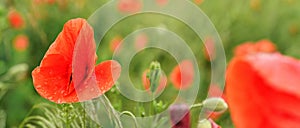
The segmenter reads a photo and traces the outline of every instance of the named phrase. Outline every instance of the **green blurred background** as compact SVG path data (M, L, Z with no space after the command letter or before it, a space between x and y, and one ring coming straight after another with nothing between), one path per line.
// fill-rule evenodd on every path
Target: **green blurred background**
M33 105L44 102L49 102L38 95L33 86L31 76L31 71L39 64L47 49L62 29L64 23L70 19L79 17L87 19L95 10L110 0L52 0L0 0L0 111L0 124L6 123L7 127L17 127L27 115ZM300 59L300 1L293 0L204 0L199 3L192 1L204 11L214 24L221 37L226 54L227 62L232 58L234 47L244 42L251 41L257 41L263 39L269 39L277 45L277 50L284 54L295 57ZM203 46L199 45L201 41L191 29L181 22L175 19L155 14L141 14L124 19L113 27L105 36L101 43L101 48L97 52L99 57L98 61L111 59L112 53L110 49L110 43L113 38L117 36L125 37L132 32L139 29L152 26L157 27L164 27L174 32L184 39L192 49L197 58L197 60L200 70L204 74L201 78L201 92L198 97L197 101L201 101L206 98L207 92L202 90L207 90L210 80L210 62L205 59ZM151 61L156 60L160 62L165 73L168 75L177 64L174 58L166 52L156 49L146 49L135 56L132 61L130 67L130 73L131 79L137 87L142 89L142 83L141 78L143 71L147 69ZM107 94L116 108L120 110L132 110L129 107L135 103L126 104L126 98L117 98L114 92L109 92ZM24 25L20 28L13 28L8 20L8 16L11 11L15 11L19 12L24 21ZM18 35L25 35L28 39L28 47L24 50L17 49L14 44ZM216 121L225 128L233 126L228 111ZM158 99L168 103L169 96L165 94ZM176 90L171 86L166 87L176 94ZM140 20L150 18L152 20ZM25 66L17 64L26 64ZM192 117L197 117L196 114ZM196 118L193 119L195 123Z

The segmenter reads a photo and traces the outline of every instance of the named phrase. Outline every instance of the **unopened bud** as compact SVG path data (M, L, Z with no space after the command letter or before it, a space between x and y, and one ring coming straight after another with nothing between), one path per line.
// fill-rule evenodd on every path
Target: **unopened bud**
M205 119L201 120L198 122L197 128L212 128L211 122L209 120Z
M160 78L161 74L161 70L160 63L156 61L152 62L151 62L150 66L150 70L147 75L148 80L149 78L150 84L150 88L151 92L155 92L159 85Z
M190 116L189 107L185 104L175 104L169 107L171 123L172 124L172 128L190 128L191 124L190 120Z
M197 127L198 128L222 128L211 119L204 119L200 121L199 120Z
M204 109L206 109L210 111L218 112L222 112L226 110L228 107L227 103L221 98L210 98L208 99L207 99L202 102L203 104Z

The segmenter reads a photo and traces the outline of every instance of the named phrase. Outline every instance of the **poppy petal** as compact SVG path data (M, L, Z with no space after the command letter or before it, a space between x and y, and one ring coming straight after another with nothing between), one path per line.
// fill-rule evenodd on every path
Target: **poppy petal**
M53 65L47 65L38 67L34 69L32 73L33 81L35 88L40 95L45 98L51 101L56 102L62 102L63 100L64 99L60 96L63 94L67 93L68 87L66 86L61 86L64 85L68 85L70 76L71 76L71 70L69 70L68 65L61 65L57 62L63 63L67 63L69 62L65 60L63 56L56 54L50 54L42 60L46 63L53 63Z
M96 76L97 84L100 90L101 95L102 94L109 90L115 83L115 82L119 77L121 72L121 68L120 64L116 61L112 60L108 60L101 63L95 67L95 72Z
M62 31L58 36L54 43L50 46L45 56L49 54L60 54L66 58L67 59L71 61L73 56L74 46L77 40L77 38L81 30L83 25L87 24L86 20L79 18L75 19L73 19L68 21L64 26Z
M298 60L278 54L268 54L258 53L260 54L255 54L234 58L229 65L227 73L227 77L226 96L233 120L237 128L269 127L276 128L299 126L300 118L300 101L300 95L298 91L300 88L299 84L300 82L299 75L300 77L300 63Z
M80 101L84 101L92 99L98 97L100 94L97 88L95 73L94 71L96 55L96 45L94 39L94 35L93 28L89 25L86 22L82 27L80 33L77 38L74 49L73 53L72 70L73 74L72 77L74 84L74 88L76 88L76 92L78 97Z
M174 68L170 75L170 77L171 81L176 89L185 89L187 88L193 83L194 75L193 63L189 60L184 60L178 65Z

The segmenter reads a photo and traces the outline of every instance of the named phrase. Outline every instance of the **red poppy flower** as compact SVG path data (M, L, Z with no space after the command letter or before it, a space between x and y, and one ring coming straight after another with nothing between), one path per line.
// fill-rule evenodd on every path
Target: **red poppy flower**
M168 0L156 0L156 3L161 6L163 6L167 4L168 4Z
M185 60L183 61L173 69L170 75L170 79L173 84L175 88L180 89L185 89L189 87L193 82L194 76L194 70L192 62L189 60Z
M13 44L14 48L18 51L23 51L27 49L29 44L29 40L27 36L25 35L18 35L14 40Z
M235 48L234 52L235 56L241 56L249 54L253 54L258 52L262 52L269 53L276 52L276 47L271 41L267 40L261 40L255 43L251 42L247 42L240 45Z
M47 0L45 1L49 4L53 4L57 1L55 0Z
M249 54L256 53L257 51L253 43L254 42L248 42L244 43L238 46L234 49L234 55L237 56L241 56Z
M14 10L13 10L9 12L8 17L9 22L11 26L12 27L16 29L22 28L24 26L24 22L22 17L20 13Z
M120 44L121 44L123 39L121 38L123 37L117 36L113 38L110 43L110 49L113 53L117 48Z
M257 42L256 42L255 46L257 50L257 51L262 52L270 53L278 51L276 50L276 46L269 40L263 39L265 40L261 40Z
M291 128L300 126L300 92L299 94L300 86L300 61L277 53L270 54L262 53L255 54L250 54L243 56L235 57L230 63L228 67L226 82L227 83L225 91L226 96L233 122L234 122L237 128Z
M135 47L137 50L141 50L142 49L146 46L148 42L148 38L147 35L143 34L141 34L137 35L137 37L135 39Z
M34 0L34 3L37 4L44 4L45 3L49 4L53 4L57 1L55 0Z
M129 13L134 13L140 11L142 7L142 2L139 0L119 0L117 7L120 12Z
M203 3L204 0L194 0L195 3L199 5L202 3Z
M99 96L110 89L114 84L114 80L119 77L120 71L120 66L117 62L113 61L106 61L101 63L95 67L95 61L97 57L95 52L96 48L94 38L93 30L86 21L86 20L78 18L79 19L73 19L67 22L64 26L63 30L58 36L54 43L50 46L43 59L39 67L35 68L32 73L33 80L34 86L38 93L43 97L51 101L58 103L67 103L76 102L93 99ZM97 90L91 85L97 85ZM74 68L72 72L72 67Z
M205 42L205 46L204 49L205 47L204 52L205 50L204 55L207 61L208 60L209 61L214 60L215 56L215 49L214 42L213 38L206 38L204 44Z
M157 92L159 92L164 89L167 83L167 78L163 73L160 78L159 85L156 91ZM150 88L150 81L147 77L147 72L148 74L149 70L147 70L143 72L142 79L144 88L147 90Z

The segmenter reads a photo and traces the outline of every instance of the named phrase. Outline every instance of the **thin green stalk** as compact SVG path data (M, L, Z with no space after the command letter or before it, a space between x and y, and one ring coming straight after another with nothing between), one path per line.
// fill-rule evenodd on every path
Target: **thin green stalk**
M122 115L127 114L132 117L135 123L135 128L138 128L138 123L135 116L130 112L128 111L122 111L124 112L120 113L120 119Z

